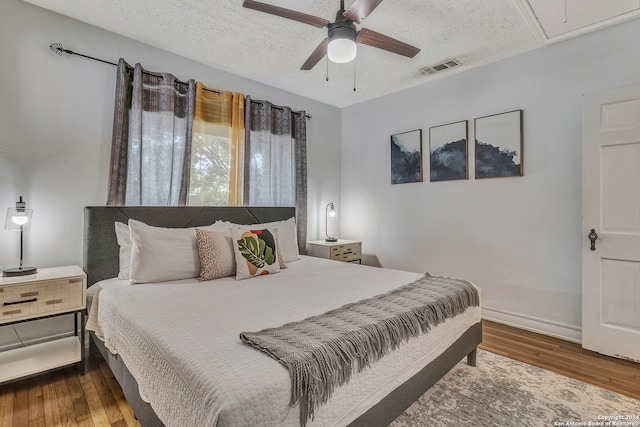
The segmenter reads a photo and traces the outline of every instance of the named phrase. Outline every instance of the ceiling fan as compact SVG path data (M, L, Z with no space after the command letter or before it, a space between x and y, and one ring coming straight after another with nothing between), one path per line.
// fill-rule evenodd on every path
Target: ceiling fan
M357 43L363 44L412 58L418 53L420 49L390 37L365 28L356 29L355 23L361 24L368 15L380 4L383 0L355 0L348 9L344 10L344 0L340 0L340 9L336 15L335 22L331 22L325 19L284 8L251 0L244 0L243 7L275 15L311 25L319 28L328 27L328 35L312 53L302 66L300 70L311 70L326 54L332 62L343 63L349 62L355 58L357 51Z

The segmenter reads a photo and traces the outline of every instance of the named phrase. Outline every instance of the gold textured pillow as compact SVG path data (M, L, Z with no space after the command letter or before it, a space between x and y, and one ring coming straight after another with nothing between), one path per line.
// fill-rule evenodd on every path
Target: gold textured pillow
M283 255L279 238L279 230L280 229L276 228L274 230L276 238L277 257L279 262L280 269L284 269L288 268L287 266Z
M236 266L235 257L232 240L228 233L216 231L207 231L196 228L196 237L200 262L200 272L199 281L205 281L224 277L236 275Z

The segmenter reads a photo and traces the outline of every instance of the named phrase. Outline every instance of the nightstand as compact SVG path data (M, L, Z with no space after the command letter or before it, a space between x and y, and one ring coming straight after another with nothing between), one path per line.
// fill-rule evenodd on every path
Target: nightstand
M326 242L325 240L309 241L309 255L322 258L347 262L357 262L361 263L362 258L361 241L356 241L339 239L335 242Z
M0 278L0 327L57 316L74 314L74 335L0 352L0 383L12 380L57 368L76 364L84 371L85 354L84 347L86 303L86 274L78 265L52 268L41 268L33 275Z

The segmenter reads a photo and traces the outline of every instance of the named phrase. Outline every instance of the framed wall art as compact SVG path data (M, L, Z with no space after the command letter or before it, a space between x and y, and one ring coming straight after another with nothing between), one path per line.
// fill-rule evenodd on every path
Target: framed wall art
M475 129L475 178L523 176L522 152L523 148L522 125L522 109L478 118L474 120Z
M391 184L397 184L419 182L423 182L422 167L422 129L391 135Z
M430 175L430 182L454 180L468 179L468 121L465 120L448 124L432 127L429 130Z

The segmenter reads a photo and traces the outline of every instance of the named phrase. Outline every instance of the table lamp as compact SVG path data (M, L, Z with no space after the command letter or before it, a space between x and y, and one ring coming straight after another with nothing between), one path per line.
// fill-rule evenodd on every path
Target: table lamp
M7 277L33 274L37 272L37 267L23 267L23 231L29 229L30 227L33 210L31 209L26 209L26 202L23 202L22 195L14 208L8 208L5 224L5 230L20 231L20 262L19 267L7 269L3 270L3 276Z
M328 234L328 222L329 218L334 219L335 219L337 215L335 210L334 203L332 202L328 204L327 204L326 208L325 223L325 232L326 236L325 241L328 242L337 242L338 239L334 237L330 237Z

